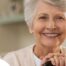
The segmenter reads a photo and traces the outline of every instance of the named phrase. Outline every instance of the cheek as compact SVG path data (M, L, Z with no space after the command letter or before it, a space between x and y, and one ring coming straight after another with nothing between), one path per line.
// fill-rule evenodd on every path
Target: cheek
M63 33L63 35L66 35L66 24L62 24L64 25L60 25L60 28Z
M35 32L42 32L43 29L44 31L45 25L46 24L41 23L38 21L34 23L33 26L33 30L35 30Z
M64 24L60 24L59 29L60 27L60 32L61 30L62 34L59 38L62 43L65 39L66 37L66 27L65 22Z
M42 31L44 28L41 24L37 23L39 24L35 23L37 24L34 24L33 29L33 34L36 39L39 39Z
M57 23L57 26L61 32L66 33L66 23L64 22L60 23Z

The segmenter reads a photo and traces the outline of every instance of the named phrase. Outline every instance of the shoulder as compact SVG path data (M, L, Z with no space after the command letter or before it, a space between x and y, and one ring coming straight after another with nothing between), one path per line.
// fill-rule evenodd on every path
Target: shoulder
M20 49L17 51L15 51L15 54L22 55L20 56L27 55L29 53L31 53L33 49L33 45L29 45L31 46L28 46L24 48Z
M14 65L19 66L19 62L23 62L22 61L24 62L25 58L27 59L29 55L30 56L32 51L33 45L31 45L22 49L17 50L17 51L10 52L3 57L3 59L11 65L12 66L16 66ZM23 59L24 59L24 60L23 61Z
M4 60L9 64L11 65L9 66L16 66L14 65L19 66L18 63L15 53L17 51L12 51L14 52L10 52L6 54L3 58L3 60ZM15 65L15 63L16 63L16 64Z
M0 65L3 66L10 66L8 63L1 59L0 60Z

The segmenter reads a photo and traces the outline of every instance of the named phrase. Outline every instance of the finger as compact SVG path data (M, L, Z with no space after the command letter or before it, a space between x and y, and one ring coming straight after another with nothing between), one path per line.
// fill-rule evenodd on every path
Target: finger
M55 65L58 66L59 66L60 63L58 57L56 56L54 56Z
M61 66L65 66L65 60L63 56L61 56L59 57L60 65Z
M51 63L55 66L56 65L55 62L54 58L50 58Z
M65 56L65 66L66 66L66 54Z
M48 60L54 56L53 53L49 53L48 55L43 58L43 60Z
M65 54L63 53L62 52L59 56L65 57Z
M53 54L51 53L49 54L42 59L42 63L40 64L43 64L51 58L53 57Z

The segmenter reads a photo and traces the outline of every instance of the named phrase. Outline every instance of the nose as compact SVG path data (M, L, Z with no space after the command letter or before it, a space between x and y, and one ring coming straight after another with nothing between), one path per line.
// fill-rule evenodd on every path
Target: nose
M55 21L51 19L51 20L48 21L50 22L47 22L46 28L50 30L55 30L56 29L56 25Z

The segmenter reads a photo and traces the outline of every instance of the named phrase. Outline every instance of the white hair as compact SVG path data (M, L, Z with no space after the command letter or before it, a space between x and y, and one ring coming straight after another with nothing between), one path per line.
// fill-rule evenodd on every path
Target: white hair
M39 0L24 0L24 14L25 20L28 26L32 24L32 20L34 16L35 6L36 8L37 2ZM51 5L53 5L63 9L66 10L66 0L42 0L42 1Z
M36 4L36 1L38 0L24 0L24 14L25 20L27 24L27 25L31 25L33 17Z

